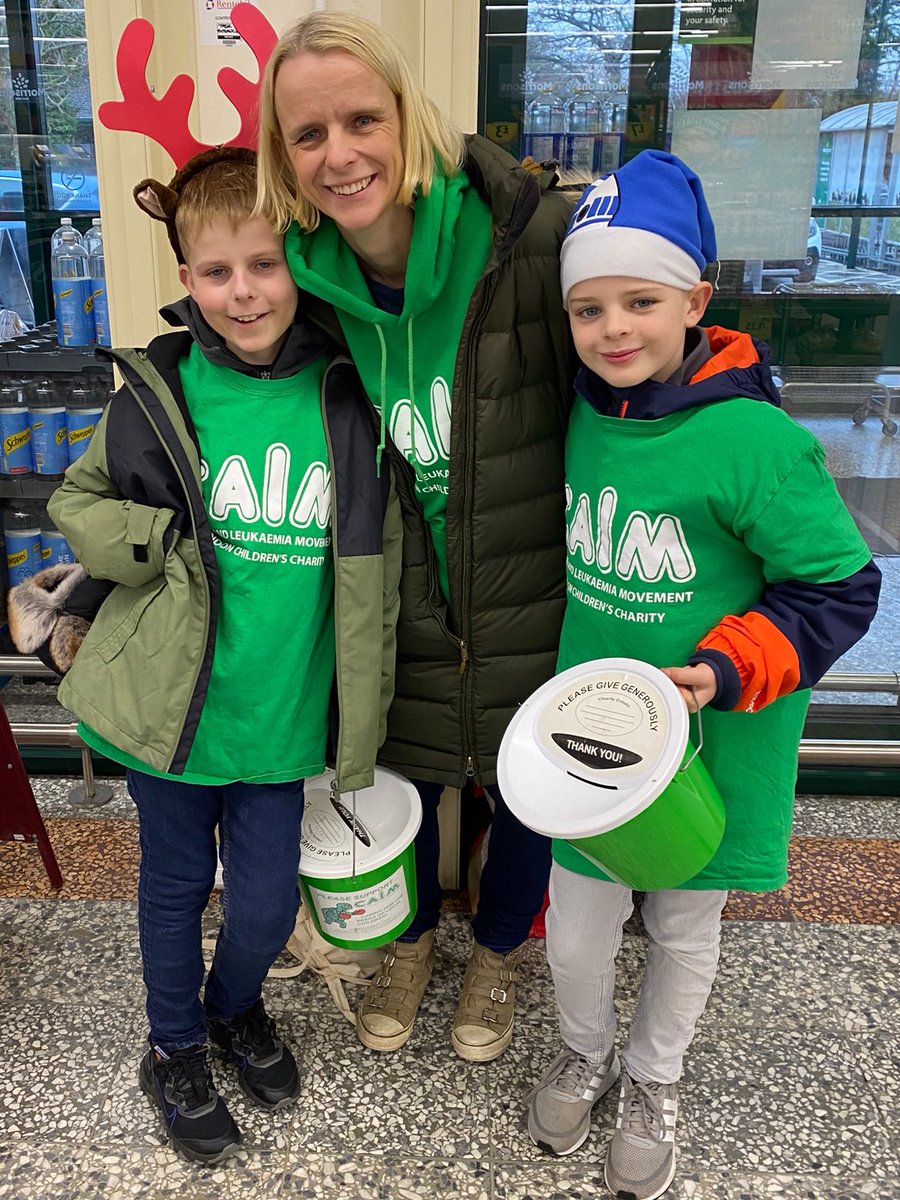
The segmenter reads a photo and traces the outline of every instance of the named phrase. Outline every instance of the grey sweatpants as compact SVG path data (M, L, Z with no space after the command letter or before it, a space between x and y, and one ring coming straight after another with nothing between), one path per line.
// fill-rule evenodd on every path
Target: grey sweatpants
M635 1081L673 1083L680 1079L683 1058L710 993L718 964L721 915L728 893L720 890L668 890L645 894L641 915L650 940L638 1004L622 1054L626 1069ZM550 878L550 904L546 919L547 951L556 993L561 1037L565 1044L597 1066L608 1060L613 1050L616 1028L614 1003L616 955L622 942L622 926L633 911L632 891L620 885L571 872L554 862Z

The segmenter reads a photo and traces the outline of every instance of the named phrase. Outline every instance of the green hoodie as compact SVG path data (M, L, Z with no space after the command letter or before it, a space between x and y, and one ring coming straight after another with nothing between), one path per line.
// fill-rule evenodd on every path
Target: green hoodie
M386 431L414 468L416 492L429 527L436 553L440 585L446 600L451 601L446 552L446 512L449 487L450 401L464 318L473 290L486 265L491 248L491 213L462 171L449 178L436 173L429 194L415 199L415 219L405 282L403 310L398 317L376 306L354 253L332 220L323 217L320 228L310 235L293 225L286 236L284 251L298 286L335 306L352 357L372 402L381 415L383 444Z

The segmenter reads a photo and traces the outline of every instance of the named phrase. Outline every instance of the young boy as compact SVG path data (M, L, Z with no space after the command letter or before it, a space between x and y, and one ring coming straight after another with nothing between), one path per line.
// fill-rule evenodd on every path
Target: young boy
M237 1066L242 1093L266 1110L292 1103L300 1091L296 1062L263 1007L260 985L295 925L304 778L324 770L332 693L341 698L335 767L340 792L370 786L392 684L399 559L399 519L362 387L349 360L329 361L325 338L296 315L298 292L285 262L282 238L252 214L256 198L255 155L245 149L215 149L190 160L167 187L148 179L135 190L138 203L166 223L188 297L162 313L189 330L156 338L147 349L112 352L125 384L112 399L86 454L70 470L48 507L89 576L112 586L59 689L60 700L80 717L86 742L128 768L128 786L139 813L141 858L138 911L151 1044L140 1066L140 1085L157 1106L175 1147L189 1158L212 1164L235 1151L242 1137L212 1079L207 1059L207 1036ZM218 828L224 867L223 920L202 1003L201 917L216 877Z
M881 577L825 469L823 450L811 435L779 410L765 346L738 332L698 327L713 290L700 273L716 256L714 228L697 175L673 155L648 150L587 188L573 215L561 252L562 292L582 366L567 443L568 546L569 593L557 669L608 656L635 657L665 669L692 707L710 705L703 719L703 758L726 804L725 840L708 866L680 889L647 894L642 909L649 945L641 996L622 1055L622 1085L616 1129L604 1164L610 1192L630 1200L652 1200L665 1192L674 1176L677 1091L684 1056L715 979L721 914L730 887L764 892L785 884L798 746L812 684L866 631L876 607ZM529 1096L528 1129L535 1143L556 1154L570 1154L588 1138L592 1106L619 1078L613 997L622 925L632 911L632 892L610 880L565 842L555 842L546 941L565 1048ZM589 603L613 583L618 602L604 611Z

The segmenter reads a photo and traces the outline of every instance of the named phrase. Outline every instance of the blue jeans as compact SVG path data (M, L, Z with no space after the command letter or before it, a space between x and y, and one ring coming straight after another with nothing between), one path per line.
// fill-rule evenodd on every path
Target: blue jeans
M128 788L138 810L141 853L138 899L139 931L151 1042L167 1052L207 1042L206 1017L229 1020L258 1001L266 974L294 928L299 903L298 876L304 780L280 784L192 785L128 770ZM200 995L204 972L201 942L201 918L213 887L217 864L215 832L218 826L224 872L223 919L202 1005Z
M495 784L485 788L495 804L487 856L482 874L477 912L472 923L474 939L481 945L495 952L505 954L520 945L527 937L534 917L542 906L551 866L551 844L549 839L528 829L511 813ZM418 906L415 919L399 940L406 942L416 941L424 932L437 927L441 909L442 895L438 877L439 842L438 805L444 785L413 780L423 804L423 821L415 842Z

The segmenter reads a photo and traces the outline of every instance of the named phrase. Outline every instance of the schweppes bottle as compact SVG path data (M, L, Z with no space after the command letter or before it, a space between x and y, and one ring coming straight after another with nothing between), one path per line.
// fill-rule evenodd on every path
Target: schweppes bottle
M39 518L36 510L18 499L7 503L3 513L3 527L6 552L6 563L9 586L13 587L31 578L42 566L42 547Z
M20 477L31 475L34 469L30 415L24 387L8 377L0 389L0 476Z
M84 454L92 437L103 410L103 406L90 391L80 385L71 389L66 405L66 411L68 435L68 460L71 464Z

